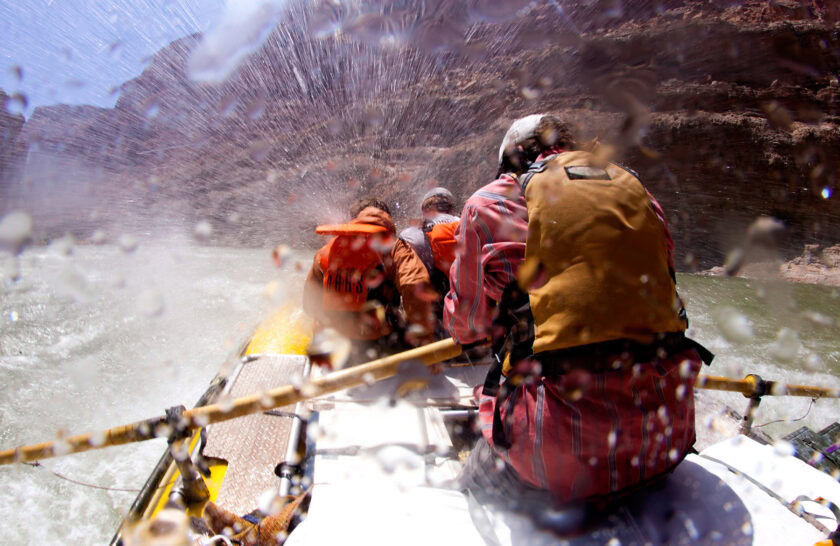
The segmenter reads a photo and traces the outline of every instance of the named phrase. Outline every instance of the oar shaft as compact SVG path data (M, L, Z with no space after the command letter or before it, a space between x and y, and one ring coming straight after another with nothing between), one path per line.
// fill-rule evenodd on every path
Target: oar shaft
M772 381L764 381L765 394L777 396L796 396L814 398L835 398L840 396L838 389L803 385L793 385ZM738 392L748 397L753 396L756 392L758 384L753 375L743 379L734 379L717 376L704 376L698 378L697 387L704 389Z
M301 386L287 385L259 394L253 394L230 401L196 408L184 412L180 425L186 429L194 429L278 407L285 406L348 388L381 380L395 375L400 364L407 361L416 360L429 365L453 358L461 354L462 348L451 339L447 339L312 379ZM38 460L71 453L76 453L111 446L137 442L157 437L168 437L171 429L166 417L156 417L144 421L112 428L100 433L75 436L56 442L47 442L0 451L0 465ZM701 376L697 383L697 388L739 392L749 397L755 395L759 383L754 375L741 380L715 376ZM815 398L840 397L837 389L812 386L792 385L763 381L764 394L798 396Z
M189 429L200 428L209 424L225 421L274 408L289 405L315 397L393 376L402 362L415 360L431 365L461 355L462 348L451 339L447 339L316 378L298 387L290 385L236 399L226 403L220 403L196 408L184 412L181 425ZM106 430L102 433L75 436L62 440L26 446L0 452L0 465L38 460L110 446L137 442L161 436L166 437L170 429L166 417L157 417L143 421Z
M293 404L304 400L393 376L401 363L412 360L419 360L428 366L460 355L462 348L451 339L441 341L315 378L300 387L288 385L261 393L243 397L226 404L216 404L190 410L184 413L184 417L190 419L191 426L198 427L211 423L225 421L269 409Z

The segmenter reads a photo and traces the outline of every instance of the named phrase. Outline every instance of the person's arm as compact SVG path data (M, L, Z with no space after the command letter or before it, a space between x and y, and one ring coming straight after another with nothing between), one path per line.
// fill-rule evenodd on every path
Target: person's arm
M463 346L486 338L490 330L490 310L483 290L484 282L484 267L482 261L482 238L477 228L477 212L473 206L467 204L464 208L459 226L455 232L456 246L456 257L450 269L450 290L444 301L444 325L455 340Z
M322 315L323 311L322 307L323 301L323 284L324 276L320 266L321 251L318 251L315 255L313 262L304 284L303 297L303 309L309 316L322 323Z
M649 191L645 189L646 192L652 207L656 215L662 223L664 230L666 242L668 261L669 267L673 276L675 272L674 250L675 248L674 242L669 229L664 210L658 202Z
M417 341L423 343L431 340L434 328L433 303L435 296L426 267L408 243L398 238L390 252L394 263L394 281L400 294L403 306L409 326L414 325L420 326L424 332Z

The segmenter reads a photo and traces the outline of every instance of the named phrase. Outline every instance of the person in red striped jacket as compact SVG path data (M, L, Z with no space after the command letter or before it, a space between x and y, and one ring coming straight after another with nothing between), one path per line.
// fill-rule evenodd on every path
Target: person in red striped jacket
M500 147L498 178L474 193L465 204L456 236L459 252L450 272L451 289L445 300L444 323L455 340L469 349L491 342L496 360L483 387L477 389L482 436L465 465L459 484L486 502L506 502L547 495L559 504L612 498L650 483L672 470L692 448L695 439L693 388L703 360L710 361L713 355L683 335L688 322L676 291L672 242L661 206L646 190L635 173L579 147L568 125L553 115L532 115L513 122Z

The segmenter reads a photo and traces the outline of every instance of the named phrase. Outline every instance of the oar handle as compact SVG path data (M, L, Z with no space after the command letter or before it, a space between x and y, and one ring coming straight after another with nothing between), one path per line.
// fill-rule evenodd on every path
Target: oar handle
M429 365L456 357L462 353L461 346L450 338L315 378L301 386L288 385L257 394L248 395L231 401L195 408L184 412L178 424L179 430L195 429L274 408L288 405L363 384L381 380L395 375L400 364L407 361L419 361ZM71 453L83 452L103 447L137 442L157 437L168 437L172 427L166 417L156 417L142 421L109 429L101 433L75 436L62 440L20 447L0 452L0 465L38 460Z

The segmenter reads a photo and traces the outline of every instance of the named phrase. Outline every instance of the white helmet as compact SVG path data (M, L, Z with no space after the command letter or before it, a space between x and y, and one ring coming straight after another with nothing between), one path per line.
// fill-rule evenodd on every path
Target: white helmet
M499 149L498 164L501 169L506 152L510 153L521 143L536 136L538 126L545 114L534 114L515 120L506 133Z

